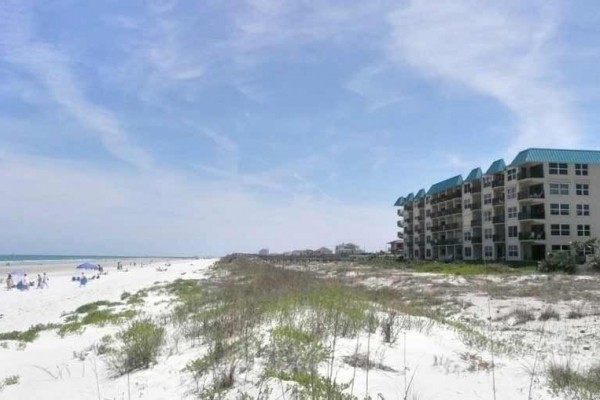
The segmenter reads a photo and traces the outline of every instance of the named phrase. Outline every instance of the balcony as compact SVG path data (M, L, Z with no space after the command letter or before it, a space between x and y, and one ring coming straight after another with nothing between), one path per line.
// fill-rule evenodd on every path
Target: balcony
M504 187L505 184L504 179L494 179L492 182L492 186L493 188L500 187Z
M518 200L535 199L544 199L545 197L544 191L535 191L523 190L518 193Z
M504 205L505 201L505 200L504 196L499 196L494 198L493 197L492 202L493 206L500 206Z
M505 242L505 236L503 235L494 234L492 238L494 242Z
M518 236L520 241L541 241L545 240L545 233L544 231L534 232L536 231L533 231L529 232L520 232Z
M397 211L397 215L401 217L402 217L404 213L402 209L398 209Z
M433 244L438 246L453 245L458 245L462 244L462 240L454 238L455 239L442 239L434 240L434 242Z
M518 216L519 220L540 219L545 219L545 213L542 211L535 211L531 212L519 212Z
M480 210L481 208L481 203L473 203L471 206L471 210L475 211L476 210Z
M482 224L482 220L480 219L472 219L471 222L471 227L481 227Z
M404 224L407 226L411 226L413 224L413 220L411 218L408 218L404 219Z
M472 194L476 194L481 193L481 187L472 187L471 192Z
M398 239L404 239L404 233L402 232L397 232L397 235Z
M523 171L518 173L518 180L531 179L539 179L544 178L544 175L543 170L535 170L533 169L527 172L523 172Z
M482 237L480 236L474 236L471 238L471 242L474 244L478 244L482 243Z
M397 221L397 226L401 228L405 225L404 224L403 221Z
M433 232L446 231L460 229L460 227L458 223L453 223L449 224L442 224L434 226L432 226L431 231Z
M414 234L414 231L410 229L405 229L404 232L404 234L410 236Z
M496 215L498 216L493 216L492 221L495 224L501 224L505 223L505 216L503 215Z

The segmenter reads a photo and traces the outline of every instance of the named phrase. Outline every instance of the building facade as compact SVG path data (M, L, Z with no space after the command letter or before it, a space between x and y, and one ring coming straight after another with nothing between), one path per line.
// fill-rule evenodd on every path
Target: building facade
M404 254L406 258L450 260L456 259L475 260L500 260L513 261L540 260L553 251L570 249L570 242L600 237L600 151L540 149L532 148L520 152L508 166L503 160L497 160L484 172L479 168L473 169L464 180L460 175L445 180L432 185L428 191L421 189L415 194L400 197L396 202L397 212L398 237L404 239Z

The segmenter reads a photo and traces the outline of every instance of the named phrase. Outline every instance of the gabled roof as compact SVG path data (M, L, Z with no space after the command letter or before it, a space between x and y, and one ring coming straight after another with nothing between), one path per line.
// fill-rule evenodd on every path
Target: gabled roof
M425 189L420 189L417 193L414 198L414 200L418 200L425 197L426 194Z
M482 178L482 172L481 168L474 168L469 174L465 180L464 183L468 183Z
M406 196L406 203L411 202L414 200L414 195L412 192Z
M404 205L406 201L405 197L402 196L398 198L394 204L394 206L396 206L400 207Z
M457 186L462 185L463 181L461 174L437 183L431 186L431 187L427 193L427 195L432 195L453 187Z
M487 171L486 171L485 175L489 175L502 172L506 169L506 165L503 159L499 159L499 160L494 161Z
M520 152L515 158L510 165L512 167L520 166L520 165L531 162L552 162L575 163L600 164L600 151L596 150L576 150L556 149L530 148Z

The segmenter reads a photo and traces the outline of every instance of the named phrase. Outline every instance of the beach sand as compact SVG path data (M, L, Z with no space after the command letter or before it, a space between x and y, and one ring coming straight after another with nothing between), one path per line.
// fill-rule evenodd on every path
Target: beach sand
M143 398L160 399L182 398L177 382L162 375L165 368L170 368L169 362L153 369L153 373L127 385L126 378L112 379L105 363L98 359L87 358L84 362L74 357L74 353L83 351L98 342L103 335L116 333L122 327L116 326L97 327L92 325L81 334L70 335L60 338L55 331L42 331L36 340L23 346L14 341L4 341L0 351L0 380L8 376L19 375L19 384L4 387L0 392L0 399L127 399L131 386L135 384L135 398L145 391L144 386L151 392ZM122 292L134 293L157 282L169 282L179 278L200 278L215 260L154 260L122 260L125 271L116 271L117 260L95 261L103 265L108 273L97 280L91 280L84 288L70 278L82 273L74 268L77 263L56 263L41 265L21 265L17 267L29 271L32 280L37 271L46 271L50 278L49 289L32 288L27 291L7 290L3 283L0 289L0 334L16 330L23 331L36 324L64 322L61 316L84 304L101 300L119 301ZM143 311L154 316L159 315L164 304L146 304ZM166 271L157 271L167 263L171 264ZM149 385L153 381L158 382L165 380L157 385ZM178 364L174 371L181 369ZM130 264L136 262L136 267Z

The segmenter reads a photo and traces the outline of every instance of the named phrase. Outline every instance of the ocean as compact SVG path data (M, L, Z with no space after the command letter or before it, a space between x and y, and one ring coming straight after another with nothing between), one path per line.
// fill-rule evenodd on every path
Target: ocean
M11 262L19 263L31 261L38 262L44 262L46 263L83 260L92 260L121 259L151 258L149 257L115 256L80 255L44 255L14 254L0 254L0 263L13 263Z

